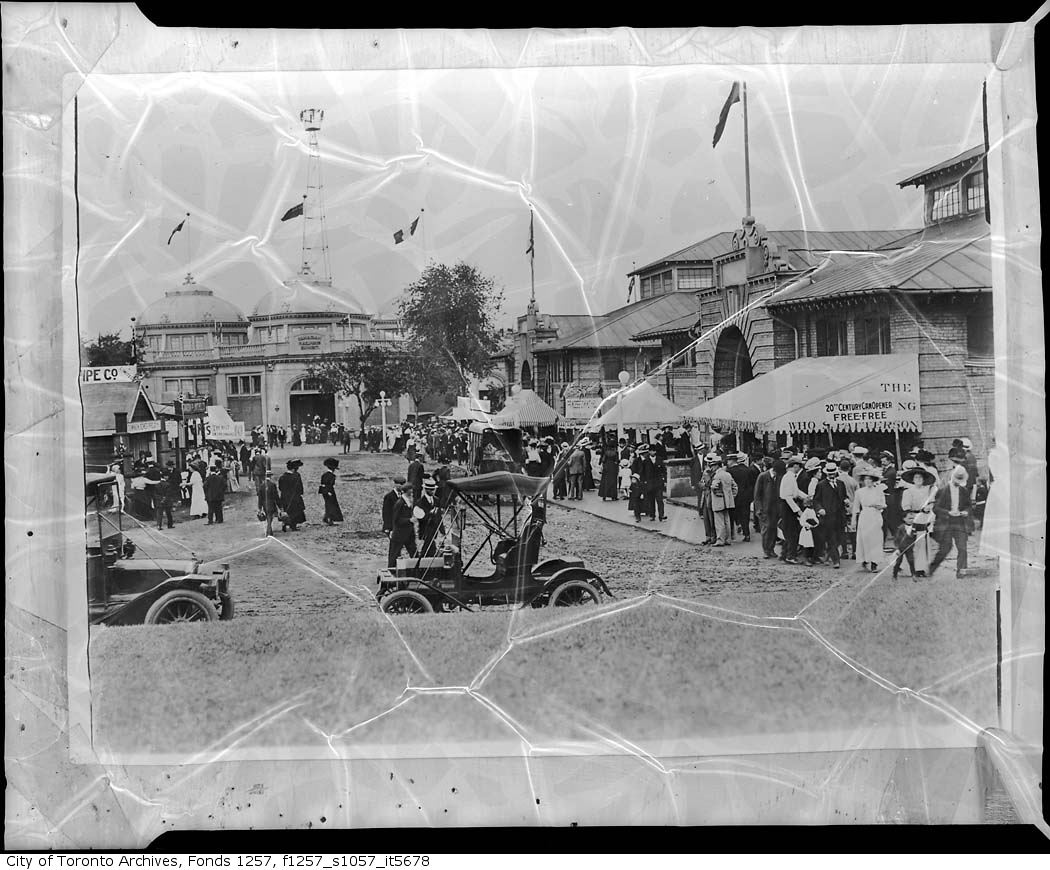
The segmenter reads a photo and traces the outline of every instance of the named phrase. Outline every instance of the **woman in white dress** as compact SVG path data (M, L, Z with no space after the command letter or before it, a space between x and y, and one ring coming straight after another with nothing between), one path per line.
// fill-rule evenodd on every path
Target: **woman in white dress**
M856 532L856 550L855 559L865 568L869 568L874 573L877 569L877 562L883 558L883 521L882 514L886 506L884 492L877 487L882 475L877 469L866 467L858 475L861 485L857 490L854 501L852 530Z
M194 466L190 476L191 502L189 512L191 518L196 518L206 516L208 512L203 485L203 479L199 470Z
M902 492L901 505L902 512L907 516L910 511L914 513L913 523L916 529L916 539L912 549L916 576L926 577L931 557L930 540L934 516L932 507L936 491L936 477L926 468L918 466L904 470L904 482L910 485Z
M122 472L120 463L114 463L111 467L111 471L115 478L115 503L110 510L115 512L119 509L120 513L125 511L125 494L126 482Z

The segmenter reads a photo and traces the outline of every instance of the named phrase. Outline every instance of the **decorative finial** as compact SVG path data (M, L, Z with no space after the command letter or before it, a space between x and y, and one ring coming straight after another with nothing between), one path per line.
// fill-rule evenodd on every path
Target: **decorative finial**
M184 280L184 285L190 285L195 283L192 273L188 272L187 273Z

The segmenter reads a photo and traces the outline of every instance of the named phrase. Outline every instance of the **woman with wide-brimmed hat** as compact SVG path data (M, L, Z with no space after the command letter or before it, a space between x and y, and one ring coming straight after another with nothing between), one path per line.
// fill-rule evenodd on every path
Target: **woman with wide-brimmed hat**
M909 517L916 530L916 540L912 547L915 575L926 577L932 557L930 542L934 517L932 509L936 491L936 475L923 466L916 464L902 469L903 480L910 485L902 492L901 507L904 517Z
M343 522L343 517L335 491L336 476L334 472L339 465L339 460L332 458L327 458L323 463L327 470L322 475L318 492L324 499L324 509L323 522L327 525Z
M882 514L886 507L884 492L877 486L881 478L880 471L870 466L865 466L856 471L860 484L854 499L852 530L856 532L856 549L855 558L864 567L876 572L878 561L883 560Z
M286 466L287 470L280 478L278 483L284 515L282 519L282 530L286 531L290 529L296 532L298 526L306 521L305 506L303 499L304 487L298 470L303 464L301 460L292 459L287 461Z

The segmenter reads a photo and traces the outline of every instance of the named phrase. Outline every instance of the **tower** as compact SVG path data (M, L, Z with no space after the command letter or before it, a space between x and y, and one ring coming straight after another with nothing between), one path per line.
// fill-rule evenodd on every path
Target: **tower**
M306 183L303 206L302 262L299 275L304 279L320 285L331 286L331 277L324 203L324 196L318 140L318 135L324 115L323 109L303 109L299 115L307 134L308 149Z

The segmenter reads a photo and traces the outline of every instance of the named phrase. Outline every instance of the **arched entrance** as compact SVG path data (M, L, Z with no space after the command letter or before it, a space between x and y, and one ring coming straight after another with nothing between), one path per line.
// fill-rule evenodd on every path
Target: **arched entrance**
M521 377L520 381L522 389L532 389L531 367L527 359L522 363L521 372Z
M293 426L312 424L315 416L330 423L335 420L335 394L323 392L323 383L317 378L302 377L292 383L289 392L289 405L291 422Z
M753 373L749 349L742 333L737 327L731 326L722 331L715 350L713 388L715 397L753 379Z

